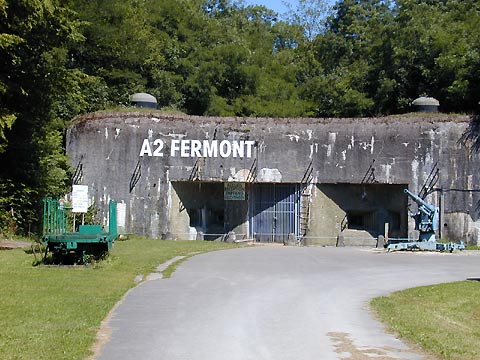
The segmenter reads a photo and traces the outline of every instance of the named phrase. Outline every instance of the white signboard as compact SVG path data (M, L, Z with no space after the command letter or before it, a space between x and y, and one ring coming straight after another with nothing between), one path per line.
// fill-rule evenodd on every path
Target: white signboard
M245 183L231 182L229 183L225 183L224 186L224 200L245 200Z
M86 185L73 185L72 190L72 212L77 213L86 213L88 210L89 205L88 202L88 186Z
M124 202L120 203L117 203L117 209L116 207L117 213L117 224L118 232L120 233L124 232L125 228L126 220L126 203L122 203Z

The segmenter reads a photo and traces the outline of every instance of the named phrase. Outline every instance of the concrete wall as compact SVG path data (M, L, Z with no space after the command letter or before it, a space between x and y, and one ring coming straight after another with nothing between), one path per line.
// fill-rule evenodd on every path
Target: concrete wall
M377 236L384 235L385 223L390 224L389 237L406 237L408 231L407 198L402 190L408 185L393 185L371 184L358 185L348 184L318 184L313 194L311 213L312 220L310 228L307 234L308 243L314 245L336 245L338 236L341 232L347 245L375 245Z
M436 163L440 171L436 187L450 190L444 193L444 217L442 227L451 239L466 238L473 242L478 241L479 193L464 190L479 190L479 154L472 153L460 140L468 127L469 117L438 115L415 115L403 117L348 119L265 119L196 117L153 113L101 113L85 115L75 120L67 135L67 150L73 166L81 170L78 182L89 186L90 195L102 209L110 198L126 204L126 231L160 238L172 233L184 231L189 220L181 209L182 200L172 183L186 181L221 182L235 181L246 182L280 182L299 183L312 166L312 182L318 184L312 208L319 218L312 222L309 234L313 236L335 235L338 230L338 221L346 213L343 205L324 191L326 184L361 184L370 168L369 183L405 186L417 194ZM182 151L179 147L181 140L219 142L226 140L238 144L252 141L251 153L236 157L232 154L198 158L191 142ZM224 206L234 210L229 219L235 219L235 228L245 230L247 225L237 220L246 217L247 207L246 202L239 207ZM405 198L382 196L383 201L404 205ZM441 202L435 191L427 199L437 205ZM407 233L413 234L411 220Z
M345 219L346 213L339 204L325 194L321 189L322 185L316 185L312 194L311 212L309 229L306 234L307 238L306 243L308 245L336 245L338 236L342 231L342 221Z

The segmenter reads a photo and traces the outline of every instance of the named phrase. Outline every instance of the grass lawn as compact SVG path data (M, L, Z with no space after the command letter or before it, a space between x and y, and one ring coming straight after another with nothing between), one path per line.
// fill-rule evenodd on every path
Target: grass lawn
M113 306L134 283L135 277L140 274L147 275L158 265L176 256L236 247L236 245L218 242L198 241L166 241L136 238L126 241L117 241L109 258L95 265L70 267L57 267L31 266L35 258L21 249L4 251L0 251L0 359L84 359L91 354L90 349L95 340L96 333L102 320Z
M411 342L418 344L426 350L441 359L456 359L469 360L480 359L480 281L464 281L460 282L436 285L410 289L394 293L387 297L376 298L370 303L381 319L388 325L391 330Z

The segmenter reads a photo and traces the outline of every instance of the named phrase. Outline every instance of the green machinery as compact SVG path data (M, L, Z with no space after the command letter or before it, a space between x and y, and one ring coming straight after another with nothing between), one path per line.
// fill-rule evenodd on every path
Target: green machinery
M45 259L49 251L52 252L52 262L65 264L74 263L84 263L89 257L100 258L108 253L108 251L112 248L114 240L118 237L116 211L116 201L109 201L109 223L108 232L104 232L101 225L79 225L79 232L67 232L67 210L59 200L47 198L44 201L43 231L42 242L46 247L45 252Z

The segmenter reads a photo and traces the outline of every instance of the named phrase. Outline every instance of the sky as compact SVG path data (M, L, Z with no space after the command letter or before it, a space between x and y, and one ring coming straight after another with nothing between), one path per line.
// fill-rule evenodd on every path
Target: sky
M271 9L275 11L279 14L281 14L285 13L288 9L286 5L285 6L285 2L289 3L294 8L297 1L295 0L284 1L280 0L245 0L245 3L249 5L263 5L270 9Z
M271 9L275 11L280 15L281 15L288 11L288 7L287 7L286 3L291 5L292 9L295 9L296 5L299 2L296 0L244 0L246 5L263 5L270 9ZM326 0L327 5L333 5L335 2L335 0Z

